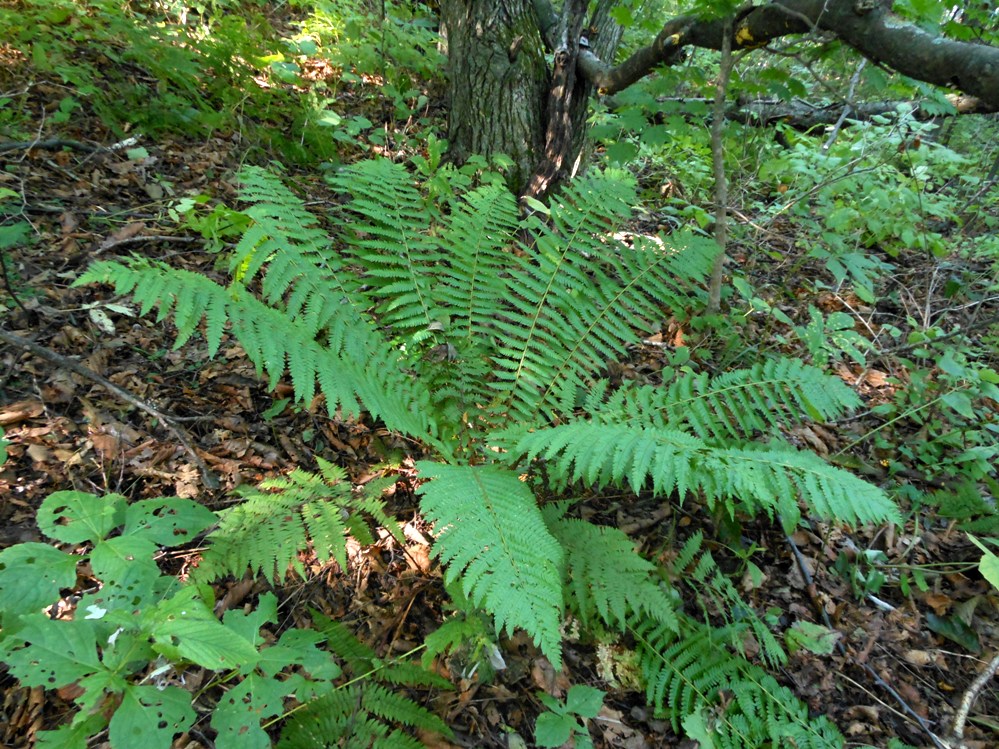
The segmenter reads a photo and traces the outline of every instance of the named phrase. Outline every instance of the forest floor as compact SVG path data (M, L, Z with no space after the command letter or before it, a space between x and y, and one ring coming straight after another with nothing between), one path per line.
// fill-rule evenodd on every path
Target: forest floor
M123 151L19 149L0 154L0 186L21 193L35 235L29 244L6 250L10 266L0 298L8 310L3 328L81 364L168 415L179 418L198 455L221 480L221 489L207 488L194 460L163 425L101 384L16 346L0 344L0 423L10 441L9 460L0 470L0 547L40 539L34 513L47 494L62 489L120 493L133 499L161 496L193 497L216 510L231 501L226 491L301 466L312 468L317 455L344 467L356 484L384 475L384 457L397 447L415 458L420 448L365 420L330 419L320 404L294 409L288 384L270 392L234 342L206 362L203 341L174 350L172 326L132 315L104 288L73 288L72 281L94 260L139 254L214 277L216 260L201 236L183 232L165 209L174 198L199 194L235 204L234 172L245 156L235 137L206 140L142 139L145 157L131 158ZM911 512L906 526L850 530L812 522L788 537L768 521L747 522L734 533L694 501L680 506L604 493L586 500L586 516L625 529L650 556L670 554L669 544L698 530L714 541L713 555L740 580L742 593L759 612L774 611L781 629L798 620L828 621L839 634L839 646L822 656L801 650L792 654L780 677L819 714L828 714L852 742L884 747L892 736L917 746L932 746L927 730L944 735L964 692L999 648L999 597L974 568L980 554L952 524ZM283 584L241 580L218 583L217 599L230 609L252 601L265 589L277 592L285 621L304 627L309 606L350 626L383 657L410 652L445 616L440 569L429 557L431 533L419 517L406 461L397 471L392 510L407 530L405 548L388 538L371 548L353 547L348 570L312 564L310 578ZM428 746L507 746L512 731L529 740L540 706L538 691L560 694L571 684L587 683L608 691L604 709L590 727L597 747L694 747L646 710L643 695L609 682L605 656L587 643L567 645L565 670L557 674L526 637L503 642L507 668L489 683L452 674L455 691L420 696L457 732L454 744L427 738ZM0 671L0 742L15 749L31 746L36 731L58 725L71 710L72 693L20 688ZM977 696L966 731L968 747L999 747L999 678ZM790 437L827 457L847 447L872 426L856 421L838 425L810 425ZM622 373L652 378L663 365L663 349L681 340L685 330L673 326L637 348ZM778 233L767 240L787 254L782 262L740 251L736 257L763 286L795 260L794 242ZM889 371L842 366L841 376L872 404L890 394ZM872 571L864 561L881 551L887 582L875 595L866 595L841 573ZM75 121L57 136L106 145L117 140L96 121ZM317 174L296 174L294 187L310 205L337 201ZM886 478L880 455L847 453L874 480ZM206 720L178 746L211 747ZM834 296L801 295L800 304L834 309L844 301ZM914 565L928 570L926 591L905 583ZM750 575L740 552L752 548L763 578ZM170 561L180 570L197 557L194 549ZM941 622L950 622L951 638L940 635ZM892 440L920 439L900 432ZM921 267L905 268L915 278Z

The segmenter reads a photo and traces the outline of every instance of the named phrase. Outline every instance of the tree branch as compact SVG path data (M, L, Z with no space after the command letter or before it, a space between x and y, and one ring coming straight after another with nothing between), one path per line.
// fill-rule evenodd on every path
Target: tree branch
M681 60L683 47L690 46L721 50L726 22L733 24L730 39L733 49L755 49L784 36L824 31L829 32L870 60L917 80L958 90L978 99L979 111L999 111L999 47L954 40L930 33L891 14L884 4L861 0L778 0L741 11L732 18L706 20L685 16L668 21L652 43L640 49L619 65L611 66L588 53L580 55L579 66L582 73L605 93L612 94L630 85L660 65L671 65Z

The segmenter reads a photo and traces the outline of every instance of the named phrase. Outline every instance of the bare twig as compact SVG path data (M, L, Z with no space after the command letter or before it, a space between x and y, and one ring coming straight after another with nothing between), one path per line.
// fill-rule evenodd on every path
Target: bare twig
M0 339L25 350L60 367L70 370L100 385L128 403L146 412L161 422L179 442L199 469L206 488L217 489L220 485L219 480L195 450L189 439L175 423L174 418L166 415L155 407L87 367L72 359L61 355L30 340L4 330L0 328Z
M134 145L138 142L136 138L129 138L109 146L97 146L70 139L52 138L52 139L12 142L0 142L0 153L13 151L37 149L46 150L58 150L65 148L91 153L104 151L111 152L120 150Z

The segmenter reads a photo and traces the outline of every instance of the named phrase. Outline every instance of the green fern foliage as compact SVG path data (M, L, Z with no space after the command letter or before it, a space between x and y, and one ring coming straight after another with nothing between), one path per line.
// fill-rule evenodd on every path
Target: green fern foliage
M343 470L318 457L319 475L296 469L287 476L264 481L257 487L241 491L244 502L222 513L219 525L208 537L209 545L196 574L204 580L228 574L242 576L247 570L281 581L290 568L305 578L306 572L299 553L311 546L320 563L334 560L346 570L346 535L350 534L362 544L374 543L365 517L371 518L401 539L397 524L387 516L380 498L384 482L371 482L362 495L354 495Z
M592 629L598 621L611 628L623 630L635 616L646 617L674 630L678 628L674 600L657 575L657 568L638 554L628 536L616 528L598 526L583 520L564 517L565 503L545 507L544 514L549 529L565 551L566 587L566 600L585 626Z
M586 387L601 362L623 355L639 331L654 330L665 311L680 314L697 298L699 286L709 271L717 246L702 238L681 234L667 240L637 237L628 245L607 232L628 214L635 190L629 179L610 173L581 180L565 190L544 221L536 213L526 221L530 242L522 245L523 255L515 258L509 291L509 309L496 319L497 351L494 359L503 412L529 421L560 409L559 390L568 386Z
M793 528L800 518L799 497L817 516L848 523L901 522L897 507L881 490L843 470L830 466L812 453L800 452L784 445L768 446L747 444L741 447L714 447L699 438L674 429L581 421L534 431L509 430L501 435L500 443L508 447L507 459L545 460L549 476L566 481L580 481L589 485L627 487L638 493L650 489L656 496L702 492L710 507L720 504L731 512L742 509L780 517L787 528Z
M362 749L423 749L423 743L394 725L446 733L447 729L437 716L396 691L379 684L363 684L339 688L314 701L288 721L277 745L278 749L340 749L347 746Z
M730 651L727 644L739 634L740 624L714 628L684 618L679 637L659 624L644 622L631 630L637 642L640 664L647 687L646 699L663 714L669 716L675 730L685 729L690 736L724 749L742 749L770 746L793 746L799 749L842 749L844 742L841 734L827 718L810 716L807 707L765 671Z
M548 531L531 491L514 472L495 466L451 466L421 461L417 465L422 476L430 480L421 487L421 507L428 520L435 524L436 541L433 552L447 567L445 581L450 582L460 578L462 588L470 602L489 611L494 617L497 630L520 628L527 632L557 668L561 666L560 631L563 606L561 575L563 552L559 543Z
M801 421L803 416L819 421L831 421L858 407L861 402L856 393L840 380L796 359L778 358L759 363L747 369L737 370L713 377L703 373L683 375L665 387L621 387L603 402L588 400L587 409L597 420L607 423L627 423L640 427L685 429L705 440L751 439L761 434L779 435L779 430Z
M395 749L420 749L424 745L406 732L404 728L424 730L450 737L453 733L439 717L393 687L411 687L450 688L449 682L416 664L404 661L388 662L378 659L374 651L355 637L343 623L332 620L314 611L313 616L317 631L324 636L330 649L343 659L352 678L348 683L310 702L287 722L277 745L278 749L313 749L349 747Z
M714 243L688 235L623 242L611 233L629 214L636 194L633 180L623 173L593 171L566 189L546 214L518 222L516 201L501 185L486 185L464 196L441 224L426 232L428 209L403 166L376 160L359 164L339 175L334 184L354 197L344 208L351 217L350 257L362 270L367 297L381 320L417 340L431 340L436 360L458 361L460 366L446 368L439 386L447 399L462 394L464 410L486 404L493 414L535 419L558 407L557 391L568 382L583 384L608 358L622 353L640 330L650 330L667 310L681 314L690 304L718 249Z
M787 656L780 644L767 625L742 598L732 581L718 566L709 550L703 548L703 535L698 531L686 541L670 564L665 565L667 575L679 586L684 585L695 595L700 605L713 620L726 622L738 636L726 644L743 656L744 636L747 632L752 636L761 654L770 666L777 667L786 664Z
M352 326L343 336L355 342L348 357L317 341L310 324L291 319L283 310L267 305L238 286L227 289L201 275L138 258L128 265L111 262L97 262L75 283L80 284L98 281L113 284L119 294L132 294L141 304L141 315L156 307L158 322L172 315L178 332L175 346L181 346L195 333L203 319L210 357L218 351L227 324L259 371L267 376L272 389L286 371L290 372L297 399L307 402L314 396L317 382L325 397L331 414L339 405L352 414L360 411L362 402L366 410L383 418L387 425L406 433L426 435L431 441L436 430L428 416L429 395L419 382L399 371L398 353L377 339L367 323Z

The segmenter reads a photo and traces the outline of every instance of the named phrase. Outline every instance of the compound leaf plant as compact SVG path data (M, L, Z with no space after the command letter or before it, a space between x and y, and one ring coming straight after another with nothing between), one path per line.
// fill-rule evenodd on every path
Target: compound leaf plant
M247 229L229 256L227 285L147 259L94 263L78 283L106 282L177 327L177 347L201 331L213 355L227 336L236 339L272 387L288 374L300 402L322 393L330 413L366 414L429 447L433 456L418 462L422 511L434 525L436 555L461 619L488 615L497 633L524 630L557 668L562 666L562 625L569 615L593 632L631 632L638 643L651 701L660 712L725 746L761 746L786 734L803 746L841 746L842 739L833 727L809 728L807 711L764 670L739 655L746 626L765 639L768 661L779 665L784 653L761 621L735 620L714 628L685 613L665 571L637 554L625 533L572 516L573 497L582 489L612 487L676 502L695 495L720 514L768 515L791 529L802 513L852 524L899 521L899 511L880 489L791 446L782 434L800 419L832 420L858 405L857 397L843 382L797 360L775 359L719 375L689 372L662 386L609 382L600 371L667 315L685 316L704 305L701 289L719 248L691 231L648 237L619 233L636 199L633 179L624 172L592 170L525 217L501 180L487 172L425 164L422 182L401 165L372 159L342 170L332 186L351 197L337 212L331 237L274 170L246 166L240 174ZM281 699L297 688L300 701L321 693L337 674L298 660L283 662L300 676L276 684L256 633L268 618L214 620L205 586L177 586L159 577L148 550L159 541L135 517L150 515L142 503L90 498L85 522L51 527L60 541L92 543L91 562L106 588L78 605L75 625L41 636L56 623L37 613L75 573L60 551L41 545L5 551L31 557L45 588L3 588L19 616L4 615L3 655L23 682L52 687L88 678L84 734L103 695L116 695L112 742L127 733L134 710L153 710L168 731L189 719L189 703L129 682L137 663L160 657L238 673L245 695L218 707L251 704L255 719L214 717L220 740L231 726L251 723L261 742L260 719L279 714ZM387 522L376 497L354 498L333 466L321 464L321 477L298 471L224 515L207 554L205 575L255 571L278 575L295 561L288 544L307 545L337 560L344 530L357 535L365 517ZM707 555L698 561L694 550L685 557L720 603L749 611ZM30 648L87 653L53 678L29 668ZM117 605L109 579L156 591L155 615ZM270 499L297 518L282 526L260 522ZM188 524L204 530L208 516L196 515ZM557 491L564 502L542 502ZM82 612L106 610L97 620Z

